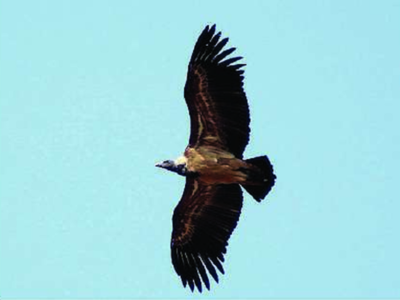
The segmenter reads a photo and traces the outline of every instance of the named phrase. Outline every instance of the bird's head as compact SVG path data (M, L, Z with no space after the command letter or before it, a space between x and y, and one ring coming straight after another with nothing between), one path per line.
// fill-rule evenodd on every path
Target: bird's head
M173 171L173 170L175 167L175 162L172 160L166 160L160 163L158 163L154 166L158 167Z
M176 163L175 161L171 160L166 160L162 162L155 165L157 167L163 168L168 170L180 174L178 175L186 176L187 171L186 167L186 163Z

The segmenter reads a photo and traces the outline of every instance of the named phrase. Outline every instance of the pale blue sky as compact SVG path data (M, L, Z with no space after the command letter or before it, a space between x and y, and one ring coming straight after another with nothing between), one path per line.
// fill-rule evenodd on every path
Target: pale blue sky
M399 239L400 99L400 1L61 1L0 1L0 298L221 298L400 297L400 243ZM226 275L201 296L183 288L171 265L169 249L172 213L182 194L185 179L154 167L155 162L179 156L188 142L189 116L182 96L188 61L195 42L205 25L215 23L247 63L245 87L251 107L252 135L245 157L268 154L275 167L277 184L264 203L258 204L246 194L241 220L230 241L225 265Z

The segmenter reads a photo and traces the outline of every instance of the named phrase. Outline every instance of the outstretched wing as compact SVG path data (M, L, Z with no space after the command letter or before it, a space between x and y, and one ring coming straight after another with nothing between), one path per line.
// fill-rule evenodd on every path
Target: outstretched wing
M217 268L223 275L224 271L222 265L226 251L227 242L238 221L242 205L242 192L239 184L223 185L205 185L192 178L186 178L186 184L182 198L178 205L175 209L173 217L173 228L171 246L171 252L172 262L177 273L181 277L184 287L188 284L193 291L195 285L200 292L202 292L202 281L208 290L210 288L209 273L218 282Z
M240 159L249 140L249 126L250 120L247 100L243 88L243 64L233 64L243 57L226 58L236 49L232 48L223 51L224 46L228 43L228 38L220 40L221 32L215 33L215 24L211 28L207 26L199 37L190 60L185 88L185 98L189 110L191 122L191 130L189 146L194 147L201 145L207 145L216 146L232 153Z

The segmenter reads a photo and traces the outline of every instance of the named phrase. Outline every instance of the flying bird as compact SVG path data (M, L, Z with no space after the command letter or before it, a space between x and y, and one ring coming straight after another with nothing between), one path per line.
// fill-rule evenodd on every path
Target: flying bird
M218 283L218 272L224 274L223 263L229 238L237 224L242 206L243 197L241 186L258 202L265 198L274 184L276 177L273 172L273 168L267 156L261 156L249 159L243 159L243 153L249 140L250 125L249 108L243 86L243 64L236 63L243 57L230 57L236 48L224 49L229 38L221 39L221 32L216 33L214 24L212 27L206 26L196 42L189 64L184 93L190 116L190 125L191 129L189 143L182 156L175 160L167 160L155 165L186 177L186 183L182 197L173 214L173 229L171 243L171 253L172 263L184 286L189 285L192 292L196 286L200 293L203 285L210 290L210 275Z

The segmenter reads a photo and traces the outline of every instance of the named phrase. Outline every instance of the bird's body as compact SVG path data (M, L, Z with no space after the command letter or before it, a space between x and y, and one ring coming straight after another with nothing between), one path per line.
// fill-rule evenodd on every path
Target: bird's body
M186 163L188 171L198 174L198 180L207 184L221 184L240 183L245 182L246 178L245 174L238 170L245 167L245 162L236 158L231 153L215 147L206 147L190 148L188 147L185 151L184 156L186 159Z
M185 97L191 120L191 131L189 143L182 156L175 160L168 160L156 165L186 177L186 184L181 200L175 209L173 217L173 228L171 244L171 256L174 267L184 285L188 284L193 292L195 285L201 293L203 284L210 289L209 274L218 282L218 271L224 273L222 265L226 251L227 242L239 219L243 199L241 186L252 195L255 200L260 201L268 194L275 182L275 177L272 166L267 156L262 156L250 159L243 159L243 152L249 140L250 127L249 129L250 118L247 100L243 88L243 64L233 64L242 57L227 58L235 49L222 50L228 41L227 38L220 40L220 33L215 34L215 25L204 29L196 44L190 61L185 89Z

